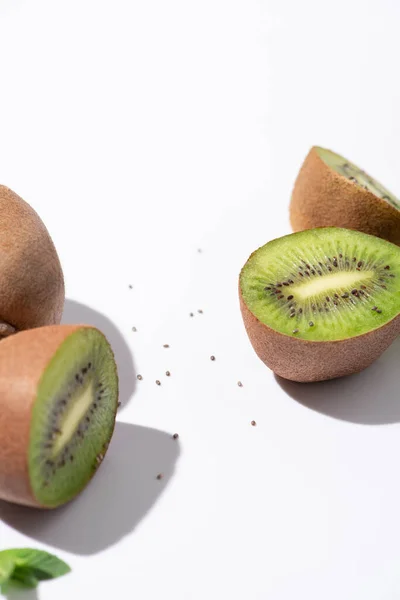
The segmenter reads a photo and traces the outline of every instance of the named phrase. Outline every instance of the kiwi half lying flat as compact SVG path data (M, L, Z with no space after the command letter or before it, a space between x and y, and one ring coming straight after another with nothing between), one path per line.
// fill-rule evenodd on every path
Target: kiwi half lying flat
M400 248L384 240L358 232L339 228L319 228L290 235L271 241L252 254L241 271L239 285L240 303L245 326L251 342L258 356L278 375L294 381L313 381L329 379L360 371L373 362L390 344L400 332Z
M313 147L304 161L295 183L290 204L290 220L294 232L317 227L334 226L357 230L383 238L400 245L400 201L379 183L351 162L330 150L318 147Z
M61 319L64 301L64 279L58 255L47 230L37 213L21 198L7 187L0 185L0 339L17 331L45 325L58 324Z
M84 488L102 462L114 429L118 397L118 378L112 350L103 334L93 327L61 325L34 329L15 334L2 342L0 348L0 498L16 503L51 509L70 500Z

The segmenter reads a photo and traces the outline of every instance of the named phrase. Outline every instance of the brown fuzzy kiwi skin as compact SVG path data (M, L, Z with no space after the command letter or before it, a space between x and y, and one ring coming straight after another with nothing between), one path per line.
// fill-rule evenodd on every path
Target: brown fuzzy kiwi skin
M292 228L295 232L318 227L333 226L356 230L382 238L400 246L400 211L384 200L379 198L369 191L350 181L332 169L320 158L314 146L306 157L295 182L290 203L290 220Z
M7 187L0 185L0 323L10 324L12 328L0 328L0 338L13 332L13 327L16 331L47 325L58 324L61 320L65 297L64 280L61 265L55 247L45 226L35 211L21 198Z
M240 307L246 331L253 347L259 358L276 374L286 379L297 382L312 382L332 379L362 371L378 358L389 346L400 333L400 314L386 324L379 328L361 335L346 339L335 341L311 341L293 337L283 334L272 329L261 322L257 318L248 308L243 299L239 282L239 291Z
M0 347L0 498L7 501L32 507L47 509L52 508L40 504L35 497L30 485L28 457L30 438L30 426L32 411L41 377L51 359L61 344L72 334L80 329L93 327L77 325L60 325L33 329L18 333L2 341ZM115 406L114 424L117 410Z

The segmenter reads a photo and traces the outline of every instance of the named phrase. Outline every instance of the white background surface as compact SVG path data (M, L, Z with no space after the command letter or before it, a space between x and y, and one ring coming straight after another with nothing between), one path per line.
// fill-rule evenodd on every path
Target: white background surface
M30 546L48 549L69 561L74 571L63 579L41 584L37 592L20 596L29 600L112 599L237 600L391 600L400 597L400 494L399 473L400 438L399 343L395 343L370 369L355 377L311 386L279 382L253 353L242 325L237 298L237 274L251 251L270 239L289 232L288 201L295 176L311 144L325 145L345 155L400 195L399 142L400 125L399 34L400 5L396 0L360 1L110 0L0 0L0 179L33 205L45 222L59 250L67 284L66 322L89 322L101 327L115 347L121 376L123 405L107 458L88 489L73 504L49 514L0 505L0 547ZM176 430L179 442L170 439Z

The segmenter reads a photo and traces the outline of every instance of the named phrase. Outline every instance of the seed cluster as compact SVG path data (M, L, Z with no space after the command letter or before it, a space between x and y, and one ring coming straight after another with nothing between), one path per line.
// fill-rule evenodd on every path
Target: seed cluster
M44 487L48 487L50 478L56 475L57 469L64 467L69 462L74 462L74 450L83 440L91 422L92 417L101 405L106 390L101 382L96 385L95 400L91 405L77 427L74 434L64 446L60 450L56 456L51 456L55 441L62 435L62 418L68 408L69 402L81 385L85 383L89 374L92 370L93 366L90 362L76 373L72 383L69 387L68 391L55 403L51 418L48 425L42 458L44 469Z
M394 207L399 208L399 205L395 198L391 197L383 187L378 182L368 175L365 171L347 163L344 163L340 168L340 172L350 181L362 187L366 190L371 192L392 204Z
M317 314L351 309L360 303L366 302L380 290L386 290L390 284L391 279L396 276L390 272L390 265L361 260L354 256L344 256L341 252L334 256L328 257L322 262L312 264L302 259L289 276L275 283L269 283L264 286L264 291L281 309L287 318L297 320L301 317L310 328L315 326L315 318ZM336 272L352 272L357 273L365 270L374 271L373 279L366 278L364 282L356 287L339 288L333 293L316 295L306 300L297 298L295 286ZM379 314L383 311L375 306L373 309ZM299 333L299 329L294 327L293 334Z

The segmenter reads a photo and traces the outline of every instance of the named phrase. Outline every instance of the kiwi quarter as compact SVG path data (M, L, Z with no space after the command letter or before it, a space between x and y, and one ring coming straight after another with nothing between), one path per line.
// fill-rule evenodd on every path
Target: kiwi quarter
M63 274L57 252L46 228L39 216L25 201L7 187L0 185L0 339L17 331L45 325L58 324L61 319L65 295Z
M281 237L271 241L253 253L242 269L239 280L240 304L246 330L257 354L275 373L290 380L303 382L329 379L361 371L374 361L390 344L400 332L400 248L382 239L355 231L338 228L318 228Z
M54 508L69 501L84 488L102 462L114 429L118 398L118 377L112 350L104 335L94 327L59 325L33 329L18 333L0 343L0 498L15 503L44 508Z
M400 245L400 201L382 185L350 161L331 151L320 147L313 147L305 159L295 182L290 205L290 219L293 230L297 232L305 229L329 226L344 227L377 236Z

